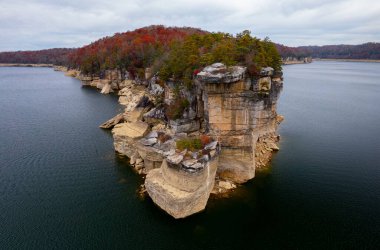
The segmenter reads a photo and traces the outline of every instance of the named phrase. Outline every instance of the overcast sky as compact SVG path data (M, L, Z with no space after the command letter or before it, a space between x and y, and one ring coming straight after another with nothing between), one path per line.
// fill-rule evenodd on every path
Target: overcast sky
M0 51L25 50L30 50L59 47L79 47L105 36L154 24L162 24L168 26L188 26L200 28L210 31L221 31L235 34L247 29L260 38L268 36L275 42L291 46L306 45L341 44L358 44L371 41L380 42L380 0L229 0L173 0L59 0L0 0Z

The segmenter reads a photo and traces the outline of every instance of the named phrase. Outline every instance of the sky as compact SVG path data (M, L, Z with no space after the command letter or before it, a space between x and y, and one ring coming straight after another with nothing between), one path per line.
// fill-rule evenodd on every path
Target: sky
M0 51L33 50L62 47L68 48L75 47L80 47L105 36L110 36L117 32L123 32L155 24L159 24L167 26L186 26L199 28L213 32L220 31L235 34L244 30L250 30L252 34L260 38L269 37L272 41L290 46L338 44L359 44L367 42L380 42L380 0L231 0L227 1L213 0L128 0L0 0Z

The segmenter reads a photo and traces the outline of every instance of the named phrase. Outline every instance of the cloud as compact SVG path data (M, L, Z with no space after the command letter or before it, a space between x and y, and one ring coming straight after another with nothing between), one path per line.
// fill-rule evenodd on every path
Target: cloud
M371 41L380 42L379 22L380 10L380 2L371 0L269 0L265 1L251 0L220 1L214 0L193 0L189 1L181 0L174 1L164 0L115 0L111 1L101 0L84 0L80 1L66 0L59 1L49 0L0 0L0 30L1 34L0 51L15 50L38 49L58 47L80 47L104 36L154 24L161 24L169 26L190 26L212 31L221 31L235 34L243 30L248 29L257 36L262 38L268 36L275 42L291 45L356 44Z

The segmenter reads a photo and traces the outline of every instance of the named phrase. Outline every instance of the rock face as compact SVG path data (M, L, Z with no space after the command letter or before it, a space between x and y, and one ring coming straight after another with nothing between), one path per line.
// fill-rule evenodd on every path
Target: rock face
M209 197L214 185L217 166L218 164L218 158L215 158L208 162L199 170L195 172L190 172L180 164L172 164L164 160L160 168L151 170L146 176L145 185L147 191L149 195L155 203L169 214L175 218L183 218L201 211L205 209Z
M120 154L125 155L130 158L136 154L136 149L134 146L135 140L144 136L148 131L148 125L143 122L140 121L132 123L122 123L115 125L112 131L113 134L115 151L119 152Z
M206 83L230 83L238 81L243 79L245 75L246 68L245 67L235 66L227 68L224 64L220 63L215 63L211 65L204 68L201 72L197 74L197 77L201 80Z
M107 71L104 77L81 76L80 72L75 72L76 77L80 78L83 84L99 88L105 94L118 89L119 103L124 106L124 113L118 115L103 124L101 128L112 128L115 151L128 157L133 168L140 174L146 174L145 185L146 191L155 203L174 218L183 218L205 209L210 193L224 193L236 188L236 184L245 182L254 178L256 169L267 165L271 158L273 152L279 150L277 128L283 117L277 115L276 105L282 86L282 74L269 67L263 68L257 77L247 76L245 67L239 66L227 67L219 62L206 67L196 75L191 87L169 81L162 83L150 68L145 70L145 80L130 80L118 71ZM174 110L176 115L167 112Z
M140 121L136 121L138 122L127 123L123 123L115 125L114 130L113 128L113 133L118 135L123 136L129 137L135 139L135 138L139 138L143 136L147 133L148 129L148 124L145 123Z
M203 87L203 91L204 111L210 133L216 135L221 142L222 148L218 170L218 175L222 178L239 183L243 183L255 176L256 160L255 153L256 145L260 138L269 134L273 134L275 136L278 124L277 120L276 105L279 93L282 87L282 82L274 84L271 83L272 68L264 68L262 71L262 76L257 79L239 78L240 77L229 78L230 75L236 76L245 74L245 67L239 67L223 68L219 65L212 65L205 68L206 72L201 71L198 75L199 85ZM210 74L209 72L220 72L221 67L226 74L226 76L221 73L214 73Z
M100 124L100 128L102 128L107 129L112 128L117 124L123 121L124 121L124 119L123 114L119 114L117 115L104 123L101 126Z

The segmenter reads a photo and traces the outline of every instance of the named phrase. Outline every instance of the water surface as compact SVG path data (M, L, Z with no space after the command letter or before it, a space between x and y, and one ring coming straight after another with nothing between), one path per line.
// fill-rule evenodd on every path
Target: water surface
M129 168L125 160L116 156L113 150L111 133L97 128L100 124L122 110L115 95L99 95L95 89L81 87L79 81L47 68L0 68L0 249L236 249L378 249L380 245L380 111L380 63L316 62L306 65L293 65L284 67L285 82L277 110L286 117L281 127L281 148L266 171L261 171L255 179L239 188L229 199L211 200L204 212L183 220L175 220L158 209L149 199L140 200L135 191L143 180Z

